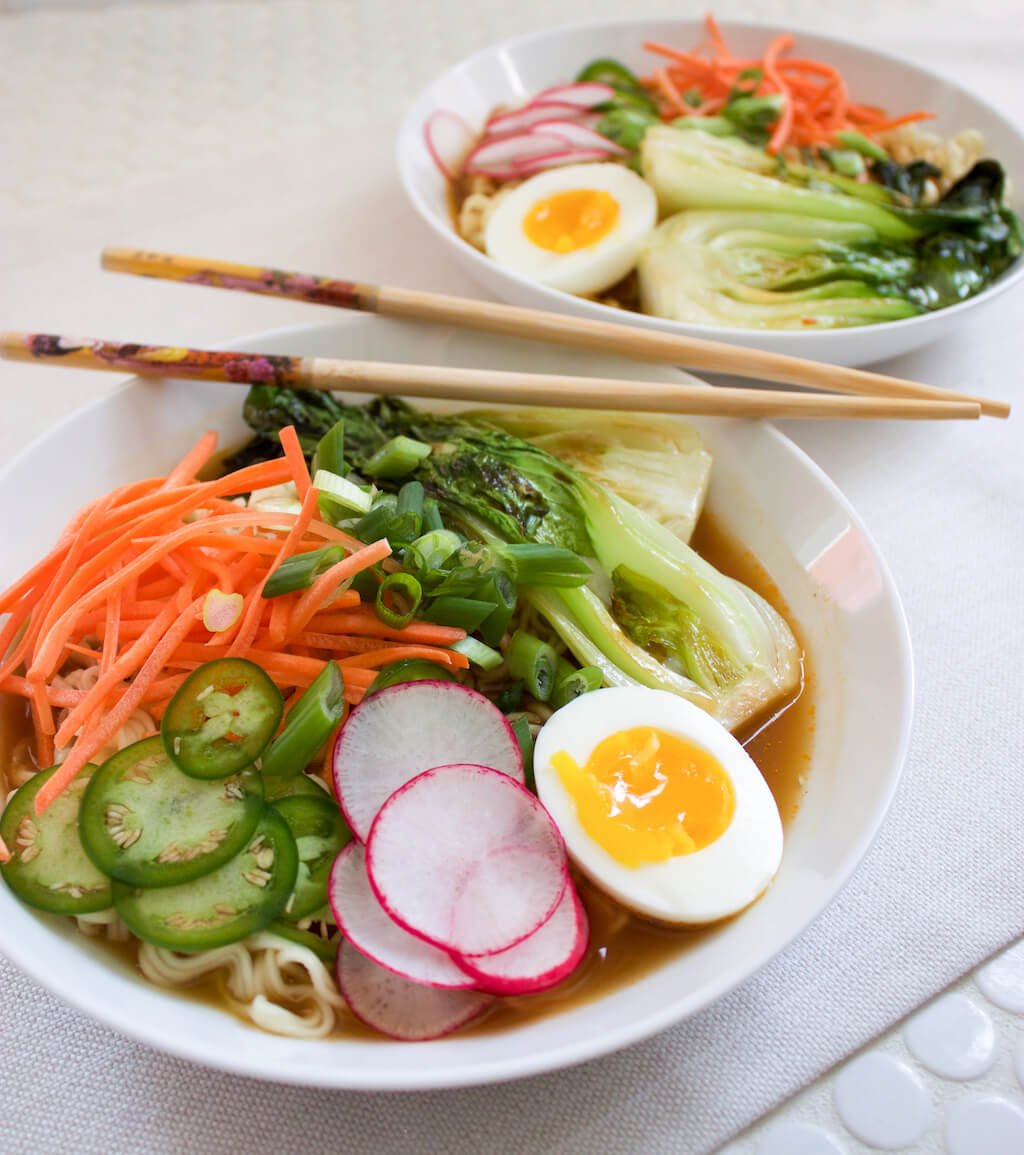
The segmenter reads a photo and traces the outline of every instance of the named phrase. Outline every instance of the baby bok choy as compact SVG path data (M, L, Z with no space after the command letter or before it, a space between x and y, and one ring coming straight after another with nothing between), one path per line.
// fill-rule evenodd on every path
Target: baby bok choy
M839 173L784 161L739 139L657 125L648 131L643 144L643 174L657 192L662 219L637 267L643 311L681 321L757 328L836 327L899 319L953 304L985 289L1021 252L1021 222L1003 202L1004 173L996 161L981 161L933 205L925 205L901 190L900 182L857 181Z
M329 424L344 415L346 459L358 475L369 457L394 436L406 436L431 447L411 475L438 506L445 528L497 550L534 543L561 548L586 560L594 574L583 586L519 583L519 593L549 622L583 667L596 667L607 685L641 684L678 693L703 707L733 729L796 687L801 653L787 624L761 597L707 563L682 540L693 526L689 512L682 513L672 486L706 484L706 454L689 473L674 473L673 462L704 452L693 438L654 418L645 437L636 418L596 417L591 453L566 414L514 412L442 415L424 413L394 399L380 398L361 408L333 401ZM250 392L245 417L266 440L281 420L294 421L301 394L291 393L278 414L276 388L260 386ZM643 509L624 495L631 490L627 463L642 460L641 471L650 481ZM455 587L437 592L463 599L480 596ZM657 493L664 498L664 516L659 519Z

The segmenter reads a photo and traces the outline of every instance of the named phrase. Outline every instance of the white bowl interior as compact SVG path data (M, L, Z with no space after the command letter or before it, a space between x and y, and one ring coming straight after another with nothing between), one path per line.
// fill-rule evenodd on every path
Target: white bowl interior
M641 327L706 337L842 364L861 364L909 352L956 325L969 311L1024 277L1024 260L978 297L932 314L849 330L778 332L685 324L621 311L541 286L502 268L460 238L452 227L446 185L425 147L422 127L435 108L455 109L476 129L496 105L518 105L546 86L568 80L589 60L610 55L637 69L650 68L652 58L641 47L649 39L687 48L705 36L700 20L633 20L557 28L521 37L479 52L448 70L418 97L404 117L397 141L397 162L404 189L416 209L475 281L502 299L518 304L603 319L626 320ZM799 52L837 65L847 79L852 93L870 93L872 101L895 110L923 108L936 112L935 130L945 135L976 128L986 138L988 153L1002 162L1019 197L1024 184L1024 134L982 100L937 74L860 45L808 32L796 33ZM729 44L739 54L757 54L774 34L793 29L731 21L724 27Z
M63 921L31 912L0 886L0 950L59 997L128 1035L180 1056L244 1074L311 1085L371 1089L428 1088L496 1081L564 1066L634 1042L704 1007L757 970L815 918L846 880L877 830L896 786L908 735L911 700L910 647L899 599L877 549L840 492L793 444L766 424L711 420L700 424L715 461L709 505L724 528L754 551L776 581L807 641L818 682L814 753L803 806L788 830L784 862L776 883L758 905L664 965L612 994L503 1032L457 1035L435 1043L413 1045L361 1039L299 1042L264 1034L212 1006L155 988ZM0 586L43 552L71 512L88 496L170 465L207 428L217 428L226 446L245 438L238 387L200 382L162 383L134 380L58 425L0 474L0 518L9 544L0 560ZM346 321L249 338L242 347L265 351L462 365L489 365L608 375L630 372L653 379L682 380L673 370L381 319L351 318ZM75 461L74 487L59 483L53 462Z

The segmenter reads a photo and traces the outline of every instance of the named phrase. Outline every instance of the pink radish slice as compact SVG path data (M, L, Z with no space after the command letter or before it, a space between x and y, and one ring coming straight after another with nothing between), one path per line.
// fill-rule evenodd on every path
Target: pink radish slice
M571 104L580 108L588 109L611 100L615 97L615 90L609 85L599 82L582 82L553 86L537 94L531 104L555 102Z
M609 154L604 151L576 149L567 149L534 157L515 166L516 179L521 179L549 169L570 164L583 163L606 160Z
M387 800L373 824L366 847L366 864L371 886L387 913L398 923L438 947L464 956L506 950L535 931L552 915L568 882L565 849L556 826L536 797L508 775L483 765L462 764L436 767L407 782Z
M466 151L475 134L459 115L447 109L438 109L433 112L424 124L424 140L426 147L439 171L449 180L454 179L459 167L459 162Z
M364 955L379 965L413 982L445 989L469 989L478 984L453 962L449 954L423 941L397 925L382 907L373 892L366 873L364 848L352 841L339 854L332 869L328 889L329 903L340 931Z
M457 683L421 681L393 685L368 697L351 712L334 746L332 768L336 794L353 834L365 843L372 823L385 801L401 786L428 768L455 762L471 762L490 766L520 782L523 778L522 759L517 741L504 715L484 695Z
M484 135L487 138L521 132L547 120L558 120L572 118L584 111L574 104L565 102L533 102L521 108L494 116L485 127Z
M590 128L573 121L553 121L544 125L544 137L560 139L565 145L576 148L607 152L614 155L625 155L628 151L618 144Z
M460 1028L479 1016L493 1003L493 997L480 991L462 990L442 990L412 982L380 966L359 952L349 940L341 942L338 954L337 973L340 990L351 1011L361 1022L395 1040L414 1042L440 1038Z
M574 886L569 883L554 913L539 929L516 945L498 953L473 957L457 956L455 962L480 986L497 995L523 995L541 992L557 985L574 971L584 956L589 939L589 924Z
M472 172L480 168L492 168L515 164L535 156L559 150L565 147L565 140L559 136L550 136L539 131L518 133L495 139L489 139L475 148L466 159L463 167L465 172Z

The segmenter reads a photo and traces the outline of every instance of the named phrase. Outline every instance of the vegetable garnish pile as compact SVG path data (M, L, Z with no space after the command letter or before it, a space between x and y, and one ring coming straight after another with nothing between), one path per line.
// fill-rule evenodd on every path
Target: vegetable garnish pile
M37 811L44 811L97 753L107 746L139 706L158 719L192 670L214 657L251 658L280 686L291 690L309 687L335 655L345 676L344 698L359 701L383 664L417 656L453 669L465 668L468 658L447 648L465 637L463 628L412 620L412 615L389 610L386 622L349 584L356 575L387 560L393 549L382 533L366 544L330 523L347 500L313 486L293 429L279 434L287 455L203 483L194 478L215 452L216 438L208 433L171 474L123 486L82 508L67 526L54 549L0 596L0 611L11 614L0 633L0 690L22 695L31 702L39 765L48 766L59 754L67 754L35 799ZM60 672L75 659L98 664L98 678L89 689L69 688ZM269 488L292 486L284 502L261 498ZM330 487L336 475L324 467L320 483Z
M956 304L988 288L1022 254L1022 224L1006 202L1005 172L976 132L966 130L948 141L915 128L933 115L921 110L895 114L854 99L841 72L829 63L796 54L793 36L776 36L755 57L734 56L712 16L707 18L707 39L689 52L656 42L642 46L664 62L649 76L639 76L618 60L602 58L583 66L575 81L546 88L520 108L494 110L478 136L447 112L436 113L425 128L427 143L455 195L455 224L460 236L508 271L541 285L682 323L757 329L833 328L903 319Z

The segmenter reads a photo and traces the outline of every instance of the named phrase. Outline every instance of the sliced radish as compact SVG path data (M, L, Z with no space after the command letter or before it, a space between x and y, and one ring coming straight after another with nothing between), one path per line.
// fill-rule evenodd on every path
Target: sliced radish
M608 155L606 151L575 149L567 149L538 156L513 166L518 180L549 169L569 164L582 163L606 160Z
M352 1013L366 1025L396 1040L414 1042L440 1038L460 1028L483 1013L493 1003L493 997L480 991L443 990L414 983L380 966L359 952L348 940L339 947L337 969L339 987Z
M463 166L464 171L473 172L480 168L493 168L516 164L537 156L564 148L566 141L561 137L538 132L524 132L486 140L475 148L467 157Z
M531 104L555 102L568 104L587 109L612 100L616 94L612 87L602 82L580 82L554 86L544 90L537 94Z
M449 954L425 942L397 925L388 915L374 894L366 873L364 848L351 841L337 857L331 872L328 888L329 903L340 931L367 958L410 981L445 989L469 989L479 984L453 962Z
M460 162L475 135L472 129L458 114L446 109L438 109L433 112L424 124L424 139L427 149L440 172L449 180L454 179L458 171Z
M486 125L484 134L487 138L521 132L545 121L573 118L584 111L576 104L565 102L532 102L524 107L505 113L495 115Z
M585 912L574 887L569 883L554 913L539 929L516 945L498 953L472 957L456 956L455 961L478 985L497 995L521 995L537 993L554 987L574 971L584 956L589 938L589 927Z
M574 121L553 121L544 125L544 137L560 139L565 145L576 148L606 152L613 155L626 155L628 150L589 127Z
M455 762L470 762L490 766L521 783L523 779L522 759L516 737L504 716L485 695L453 682L420 681L397 684L371 695L355 708L342 728L333 749L332 772L336 794L351 829L360 841L366 841L371 825L382 805L398 788L428 768Z
M537 798L507 774L483 765L436 766L408 782L387 799L373 824L367 844L366 864L371 886L387 913L406 929L437 946L464 956L505 950L533 933L551 917L568 883L565 849L556 826Z

